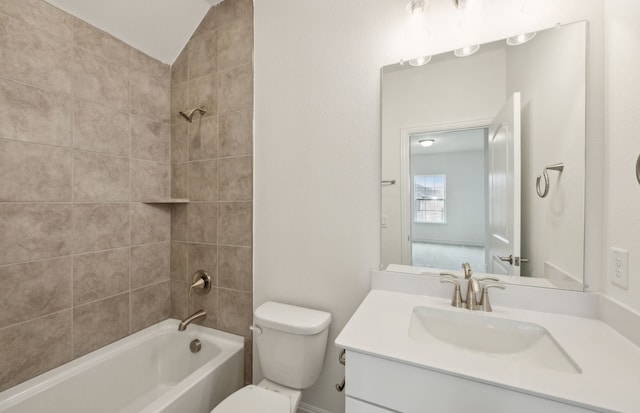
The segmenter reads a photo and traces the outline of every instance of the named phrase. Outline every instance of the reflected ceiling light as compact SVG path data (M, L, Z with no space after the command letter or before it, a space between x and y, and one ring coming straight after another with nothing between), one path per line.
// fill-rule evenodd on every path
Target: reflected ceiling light
M454 5L459 9L463 9L465 7L467 0L453 0Z
M422 56L408 61L409 65L412 66L417 67L425 65L431 61L432 56Z
M527 33L507 38L506 41L507 45L511 46L515 46L523 44L529 41L535 37L537 33L538 32L530 32L532 33Z
M409 4L409 10L410 8L412 14L415 15L420 14L424 12L425 5L425 1L423 0L412 0Z
M419 141L420 146L425 147L429 147L433 145L435 141L434 139L425 139Z
M470 56L474 54L479 50L480 46L478 45L470 45L472 46L467 46L460 49L458 49L454 50L454 55L457 57L465 57Z

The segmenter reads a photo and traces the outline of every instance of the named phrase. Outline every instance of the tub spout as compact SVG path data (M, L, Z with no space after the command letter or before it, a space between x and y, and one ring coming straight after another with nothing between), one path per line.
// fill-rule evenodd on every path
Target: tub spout
M194 321L200 319L205 319L206 317L206 313L204 310L200 310L181 321L178 327L178 331L185 331L188 325Z

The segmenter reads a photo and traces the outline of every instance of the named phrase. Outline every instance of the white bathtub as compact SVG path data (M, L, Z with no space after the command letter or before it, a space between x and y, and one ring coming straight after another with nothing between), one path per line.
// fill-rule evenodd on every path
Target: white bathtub
M243 386L243 338L192 324L183 333L177 330L178 321L169 319L134 334L0 393L0 412L5 413L175 413L207 413L228 395ZM196 353L190 352L189 343L196 338L202 342L202 349Z

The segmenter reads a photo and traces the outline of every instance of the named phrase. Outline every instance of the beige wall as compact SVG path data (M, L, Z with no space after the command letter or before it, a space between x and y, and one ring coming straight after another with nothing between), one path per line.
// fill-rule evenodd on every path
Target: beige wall
M189 205L175 205L173 211L171 258L172 299L171 316L182 318L200 309L207 311L207 317L202 324L246 337L245 381L251 382L251 334L249 328L252 322L252 257L253 141L252 137L253 101L253 6L251 0L227 0L216 6L212 7L172 67L172 172L173 178L172 195L177 198L190 198ZM190 300L187 293L192 274L199 269L205 269L213 279L213 290L205 295L194 294ZM178 112L205 105L207 110L205 115L196 114L190 124Z
M0 391L163 319L169 315L169 269L170 209L165 206L146 205L138 201L170 195L169 67L40 0L4 0L0 2Z

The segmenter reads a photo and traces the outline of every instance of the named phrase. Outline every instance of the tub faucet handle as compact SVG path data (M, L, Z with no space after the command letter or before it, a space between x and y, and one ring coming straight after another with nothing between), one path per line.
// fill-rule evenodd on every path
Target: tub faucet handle
M189 289L188 295L191 299L193 289L200 294L204 294L208 293L211 289L211 277L203 270L198 270L193 276L192 280L192 284Z

